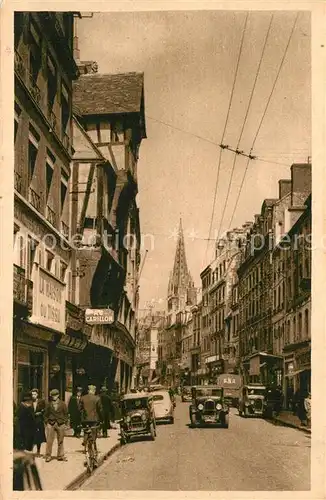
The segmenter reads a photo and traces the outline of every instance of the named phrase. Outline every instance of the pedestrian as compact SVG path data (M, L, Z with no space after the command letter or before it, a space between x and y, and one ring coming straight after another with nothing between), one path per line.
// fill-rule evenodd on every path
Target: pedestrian
M104 386L101 387L100 398L103 415L103 424L102 428L103 436L104 438L108 437L107 430L112 428L111 425L111 419L113 422L114 418L114 410L112 400L108 393L108 389Z
M23 395L22 400L16 412L16 434L15 442L17 449L23 450L27 451L32 452L34 443L35 431L35 418L33 409L32 405L33 401L32 399L32 395L30 392Z
M305 426L306 424L306 420L307 416L305 407L304 403L305 397L305 395L303 391L299 389L296 394L296 413L299 419L300 419L301 425Z
M52 449L55 436L57 439L58 446L57 453L57 459L60 461L67 461L67 459L64 455L64 445L65 427L68 422L68 410L66 405L59 397L59 392L56 388L50 391L50 396L52 400L46 407L44 415L44 419L47 431L47 439L46 454L45 458L46 462L50 462L52 458Z
M41 445L46 442L45 430L44 421L44 414L46 405L44 399L39 398L39 392L37 388L33 388L31 392L33 400L33 408L35 420L35 429L34 444L37 448L37 454L40 455L41 449Z
M76 389L76 394L72 395L69 401L68 406L68 410L70 418L70 424L74 432L74 437L80 438L81 432L81 406L82 392L82 387L78 386Z
M304 408L305 406L307 424L310 428L311 424L311 394L312 393L308 392L305 399L304 400Z
M103 423L103 412L100 397L96 393L96 387L93 385L88 385L88 394L84 395L81 400L82 427L90 427L92 430L92 438L94 442L95 450L97 451L96 441L97 437L97 428L101 421ZM83 446L85 447L84 452L86 452L86 436L84 432Z

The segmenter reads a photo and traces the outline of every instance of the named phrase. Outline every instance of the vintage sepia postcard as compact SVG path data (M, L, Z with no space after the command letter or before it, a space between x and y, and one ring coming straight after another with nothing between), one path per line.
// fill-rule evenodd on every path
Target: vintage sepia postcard
M324 2L154 2L143 1L99 2L2 2L1 11L1 284L1 450L1 486L5 498L39 497L120 498L325 498L325 442L325 303L325 93L326 7Z

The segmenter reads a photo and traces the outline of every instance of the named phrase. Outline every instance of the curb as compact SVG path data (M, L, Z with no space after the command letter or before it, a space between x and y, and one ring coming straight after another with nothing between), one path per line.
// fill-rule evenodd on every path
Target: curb
M311 434L311 430L303 426L298 426L292 423L284 421L284 420L277 418L273 418L273 420L272 421L280 425L287 427L295 428L296 429L307 434Z
M86 469L80 474L64 488L63 489L64 491L69 490L67 491L72 491L76 490L89 478L97 471L107 458L111 456L114 452L118 450L121 446L120 442L118 442L107 452L99 458L98 462L98 466L94 471L93 473L89 474Z

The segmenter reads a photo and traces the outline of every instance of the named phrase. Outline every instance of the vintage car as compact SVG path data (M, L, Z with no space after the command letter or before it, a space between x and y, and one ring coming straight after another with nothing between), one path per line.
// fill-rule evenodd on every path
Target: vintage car
M154 442L156 435L156 424L153 403L153 398L151 394L143 392L144 393L135 393L125 394L120 401L121 414L120 427L120 440L121 444L126 444L132 437L144 435L150 435Z
M245 385L241 388L239 398L239 404L238 409L240 417L241 416L247 417L252 416L264 416L267 408L266 401L266 387L260 384L248 384L250 385Z
M220 388L214 385L208 385L206 386L202 385L200 386L194 386L191 388L192 398L192 402L189 409L189 412L191 427L195 427L199 425L214 424L218 424L227 429L229 425L229 407L225 402L223 388Z
M34 455L21 451L15 450L13 456L13 491L38 490L42 490L41 483L37 467L35 463Z
M169 391L165 390L156 391L152 393L154 406L155 418L156 422L163 421L167 421L171 424L175 423L174 422L174 409L175 405L170 396Z
M188 402L192 401L191 391L191 387L189 386L183 386L181 390L181 398L182 402Z

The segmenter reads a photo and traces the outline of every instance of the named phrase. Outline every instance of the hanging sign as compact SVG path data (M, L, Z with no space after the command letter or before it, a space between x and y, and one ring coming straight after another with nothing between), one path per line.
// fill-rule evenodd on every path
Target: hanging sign
M85 314L85 322L89 324L112 324L114 321L114 311L110 309L86 309Z

